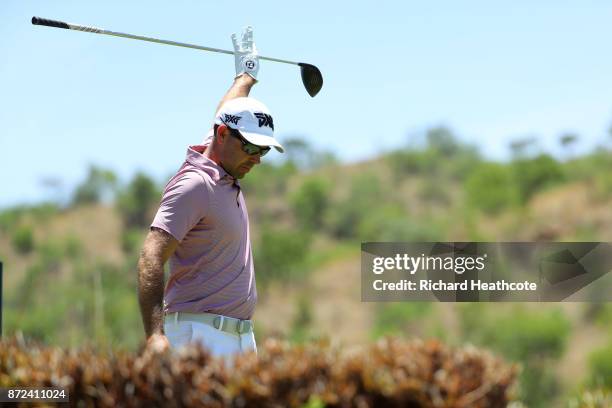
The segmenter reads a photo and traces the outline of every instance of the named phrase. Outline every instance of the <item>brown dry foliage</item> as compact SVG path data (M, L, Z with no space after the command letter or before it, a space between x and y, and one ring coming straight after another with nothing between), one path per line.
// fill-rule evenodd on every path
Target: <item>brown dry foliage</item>
M252 354L230 361L213 358L199 346L188 347L177 352L154 354L142 349L137 353L120 351L102 354L91 348L64 350L14 338L0 341L0 387L63 387L69 391L71 406L182 407L186 406L235 407L270 407L303 406L313 397L328 407L505 407L511 399L518 369L485 351L470 347L450 348L437 341L403 340L386 338L363 349L343 350L322 342L297 347L278 340L268 339L260 349L258 356Z

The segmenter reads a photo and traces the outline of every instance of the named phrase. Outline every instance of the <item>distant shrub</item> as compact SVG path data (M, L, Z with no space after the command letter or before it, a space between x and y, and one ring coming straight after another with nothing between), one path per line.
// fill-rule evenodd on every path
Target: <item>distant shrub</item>
M360 218L357 225L357 237L362 241L421 241L423 242L439 240L443 238L444 232L434 220L425 221L416 217L411 217L399 205L383 205L375 211L371 211L368 215Z
M426 202L430 203L434 203L446 205L450 204L450 200L451 198L448 190L450 183L440 182L439 177L437 180L433 179L428 179L423 181L420 186L419 191L419 198Z
M142 229L124 229L121 233L121 247L122 251L126 254L132 254L140 249L144 240L144 235Z
M34 247L34 236L33 231L31 227L26 225L22 225L15 232L12 238L12 243L15 250L19 253L23 255L30 253Z
M293 342L302 343L310 339L310 331L313 320L312 302L309 296L303 295L297 298L297 311L293 320L289 337Z
M589 357L590 373L590 383L594 386L612 389L612 342L605 347L591 353Z
M12 232L14 228L16 228L22 214L21 208L8 208L10 209L5 209L0 212L0 230L8 234L8 233Z
M404 302L384 302L379 304L376 310L375 318L371 336L376 339L382 336L389 335L397 335L405 333L408 324L413 321L426 317L431 309L431 304L426 302L414 302L410 303Z
M387 192L383 190L382 186L378 177L373 174L364 174L351 180L350 190L347 196L332 204L325 221L326 228L331 234L337 238L346 239L354 239L359 238L359 225L369 217L373 216L380 208L381 200L384 200Z
M47 273L55 273L59 271L66 254L66 248L61 241L50 240L41 243L38 247L39 262Z
M285 162L280 164L261 163L260 165L254 167L247 177L240 181L241 187L244 192L250 196L253 195L269 200L271 196L275 196L286 193L287 187L287 182L292 175L296 174L298 170L296 166L293 162Z
M442 126L440 127L435 127L427 131L426 136L427 147L429 148L437 153L441 156L447 158L454 156L460 152L463 147L451 130Z
M64 250L66 256L73 260L79 257L83 252L83 247L81 242L78 237L73 235L69 235L65 240L64 245L65 249Z
M26 308L27 306L31 306L31 303L34 298L34 294L37 293L37 287L40 283L40 279L44 274L44 270L40 263L35 263L26 269L25 274L22 280L19 284L18 289L15 293L19 295L14 300L19 308Z
M565 177L562 166L551 156L547 154L543 154L531 159L519 159L514 162L514 171L519 191L519 195L522 202L526 202L536 193L547 187L564 180Z
M463 321L466 335L483 344L487 344L502 352L510 358L523 361L533 358L549 358L556 359L563 353L571 327L569 322L560 310L544 311L529 310L521 307L515 307L512 312L498 313L493 316L485 316L481 313L470 316L471 312L464 308ZM470 323L471 319L477 319Z
M445 167L445 171L451 181L458 182L464 182L467 177L484 162L477 149L474 147L466 145L462 145L460 151L454 155L454 157L450 160L442 160L441 165Z
M31 214L35 221L42 223L47 222L57 215L60 210L59 206L55 203L51 202L43 202L30 206L24 207L24 213Z
M559 384L551 365L552 361L560 357L564 351L570 330L570 324L566 317L558 310L546 311L537 311L520 307L515 307L508 311L500 313L490 309L485 309L480 303L463 305L461 315L464 334L468 340L473 341L477 344L489 347L500 352L508 358L522 362L524 366L521 376L521 391L522 399L531 407L547 407L551 399L558 395Z
M387 160L396 180L399 180L408 175L418 175L430 172L432 170L437 166L435 152L427 150L426 151L409 149L395 151L389 154Z
M604 389L593 389L584 391L577 396L573 398L568 401L567 408L608 408L612 406L612 391Z
M285 163L290 163L301 170L309 170L337 163L337 159L333 153L329 151L319 151L312 147L304 138L296 137L292 137L283 140L282 143L285 149L285 153L283 156Z
M14 231L26 217L37 224L46 222L58 213L59 209L57 204L46 202L34 205L18 205L14 207L3 209L0 213L0 230L8 234Z
M331 184L325 179L321 177L312 177L305 180L298 190L294 193L290 200L293 211L300 226L306 229L318 229L322 226L325 215L329 205L330 200L329 196L331 191Z
M139 171L126 187L120 191L117 202L117 207L124 225L126 228L142 228L148 226L152 220L152 212L155 205L159 203L161 195L154 182L150 177Z
M261 228L261 234L258 246L254 251L255 257L255 268L258 280L264 286L273 281L287 282L301 279L303 274L306 269L304 264L306 260L311 241L311 235L305 231L297 231L286 229L265 226Z
M510 169L506 165L495 163L482 163L472 171L465 182L465 193L468 205L474 208L480 209L490 214L497 214L502 210L511 206L517 203L518 195L517 186Z
M72 205L92 204L100 202L104 200L109 201L113 198L115 191L117 181L117 177L112 171L104 169L94 165L90 165L86 178L81 184L77 186L73 194Z

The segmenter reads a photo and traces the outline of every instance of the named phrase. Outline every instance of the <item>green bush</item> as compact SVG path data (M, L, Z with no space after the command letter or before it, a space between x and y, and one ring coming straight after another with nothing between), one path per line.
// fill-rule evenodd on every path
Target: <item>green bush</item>
M419 198L425 202L430 203L436 203L448 206L451 202L451 198L448 189L451 183L444 183L441 177L439 176L434 179L426 179L422 180L419 190Z
M133 254L140 250L144 241L145 236L142 229L128 229L122 231L121 236L121 248L125 254Z
M472 309L463 307L462 321L466 335L471 339L479 343L489 345L500 351L510 358L522 361L534 358L547 358L556 359L563 353L571 327L569 322L560 310L541 311L529 310L523 307L514 307L510 312L498 313L492 315L477 307Z
M518 197L518 193L516 183L510 170L506 165L495 163L482 163L472 171L465 182L465 194L467 203L470 207L480 209L490 214L497 214L502 210L516 204Z
M30 253L34 249L35 243L33 231L30 226L23 225L18 228L15 232L12 238L12 243L15 250L19 253L23 255Z
M331 187L330 183L325 179L321 177L312 177L305 180L298 190L294 193L290 200L293 211L297 219L298 224L305 229L318 229L322 226L325 215L329 205L329 198Z
M429 129L426 134L426 140L428 148L437 153L442 157L449 158L458 154L463 148L463 147L451 130L445 127L434 127L436 128Z
M258 279L258 283L265 285L273 281L287 282L301 279L306 270L305 266L311 241L311 235L305 231L299 231L263 226L261 229L261 234L258 247L254 249L256 274Z
M612 389L612 342L605 347L595 351L589 355L590 375L590 385Z
M562 390L561 386L556 376L554 368L545 363L533 362L524 363L522 372L520 376L520 393L524 402L528 403L527 407L538 408L547 408L551 406L551 402L561 394Z
M263 163L254 167L248 175L244 179L240 180L241 187L245 194L249 197L253 196L267 200L271 197L275 197L284 194L287 189L287 184L290 177L297 173L297 166L292 162L286 162L279 164Z
M139 171L132 180L119 194L117 202L117 207L125 227L130 228L143 228L149 225L152 220L152 212L160 201L161 195L154 182L150 177Z
M18 286L18 290L14 292L17 296L13 298L12 293L8 293L8 301L15 301L17 306L20 308L26 308L35 297L35 295L38 291L38 285L40 285L40 278L44 276L44 270L40 263L35 263L26 269L24 277Z
M53 273L57 273L59 270L66 254L66 248L63 242L59 241L47 241L40 244L38 248L39 262L47 274Z
M11 232L18 224L23 213L22 209L18 207L14 208L4 209L0 214L0 230L6 233Z
M41 223L45 223L58 213L59 209L56 203L43 202L42 203L33 205L19 205L0 211L0 230L8 234L17 228L26 217L28 217L30 221L35 222L37 226Z
M531 407L548 407L548 403L558 395L559 384L552 368L552 362L563 354L570 331L570 323L560 310L548 310L538 311L519 306L509 309L501 309L502 305L491 306L475 303L462 305L461 312L462 330L466 339L472 341L478 345L485 346L502 353L508 358L523 363L523 370L521 376L521 398Z
M365 174L351 180L351 184L349 194L338 202L332 204L325 221L326 228L334 237L342 239L355 239L359 238L359 229L361 224L369 217L373 216L380 208L381 200L384 200L388 192L384 191L378 177L373 174Z
M562 166L551 156L547 154L543 154L531 159L519 159L514 161L514 170L519 192L519 196L522 202L526 202L536 193L547 187L564 180L565 176Z
M567 406L569 408L608 408L612 406L612 392L608 390L602 389L596 389L592 390L587 390L583 391L575 397L569 400Z
M310 331L313 320L312 303L309 296L305 295L301 295L297 300L297 311L292 323L291 331L289 337L293 342L302 343L311 339Z
M447 174L449 179L456 182L464 182L469 175L471 175L474 170L480 166L483 161L477 149L471 146L462 146L461 150L450 160L443 160L441 164L445 169L445 174Z
M83 247L81 242L78 237L73 235L69 235L65 240L64 245L64 250L65 254L69 259L74 260L78 258L83 252Z
M76 188L73 194L72 205L92 204L100 202L104 200L109 201L113 198L116 189L117 177L112 171L100 168L94 165L90 165L86 179L78 186Z
M401 241L405 242L416 241L426 242L439 240L443 238L444 232L437 223L432 220L424 220L411 217L399 206L390 204L383 206L361 218L357 226L357 236L362 241L380 241L384 242Z
M408 324L414 321L427 317L431 309L431 303L423 302L414 302L410 303L404 302L380 303L377 308L371 335L375 339L388 335L399 335L405 332Z
M283 156L285 163L289 163L299 169L307 171L337 163L337 159L333 153L329 151L319 151L313 148L305 139L298 137L292 137L283 140L282 143L285 149L285 153Z
M434 170L437 165L437 161L435 152L429 150L425 151L410 149L405 149L392 152L387 156L386 161L388 162L396 180L400 180L410 175L415 175L426 174Z

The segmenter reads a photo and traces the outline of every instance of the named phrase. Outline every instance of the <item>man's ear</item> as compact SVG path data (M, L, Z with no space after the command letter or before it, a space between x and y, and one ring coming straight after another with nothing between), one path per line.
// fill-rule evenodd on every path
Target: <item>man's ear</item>
M222 124L217 126L217 131L215 137L215 141L219 143L219 144L223 144L225 140L225 135L227 127L225 124Z

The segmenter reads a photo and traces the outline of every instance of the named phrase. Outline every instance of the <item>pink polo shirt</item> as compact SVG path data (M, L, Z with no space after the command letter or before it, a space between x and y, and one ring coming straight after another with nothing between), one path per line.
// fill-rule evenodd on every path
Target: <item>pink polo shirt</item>
M159 209L151 226L159 228L169 233L180 242L169 261L170 273L164 296L164 311L169 312L208 312L243 319L251 319L257 300L257 295L251 249L247 209L237 180L228 174L223 168L201 154L206 147L202 145L188 147L186 160L177 173L166 185Z

